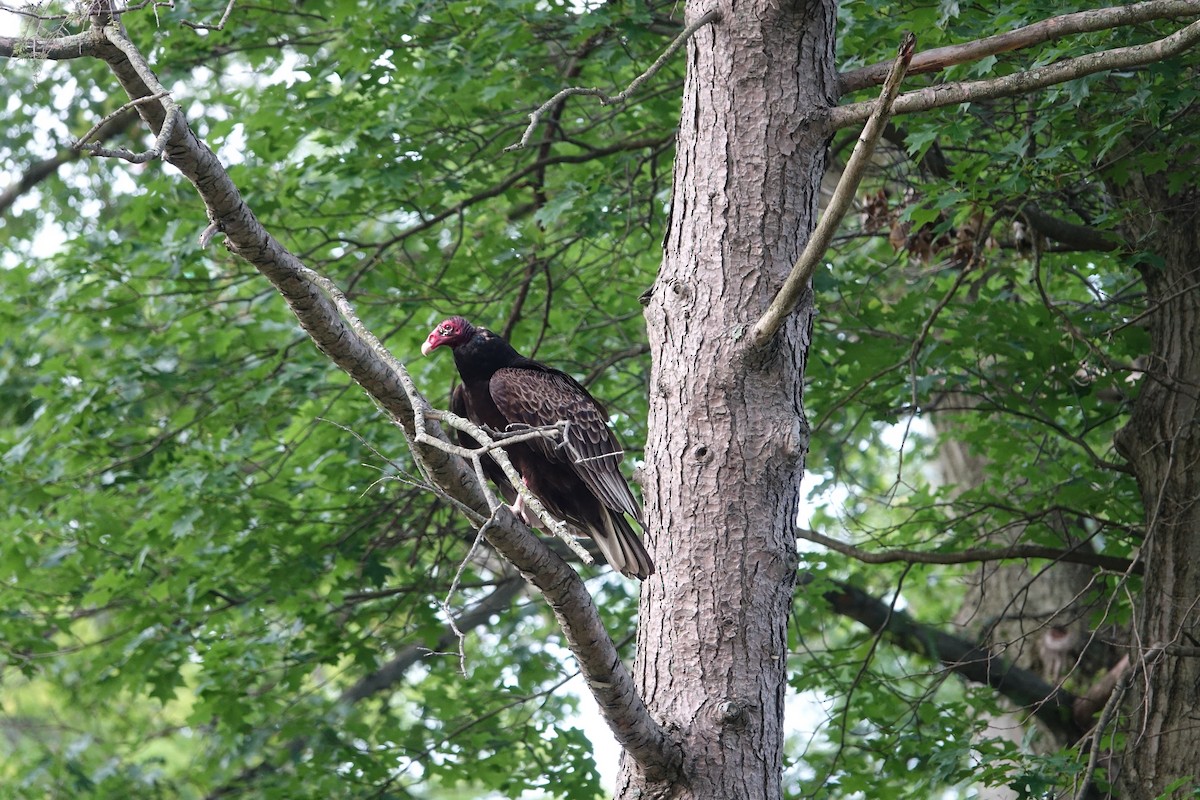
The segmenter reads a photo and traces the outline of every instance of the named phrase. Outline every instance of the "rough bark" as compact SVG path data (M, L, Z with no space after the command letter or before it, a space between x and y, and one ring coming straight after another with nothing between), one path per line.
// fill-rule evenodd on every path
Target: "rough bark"
M800 404L813 305L809 296L765 351L750 351L746 334L788 274L814 224L827 135L809 123L832 96L834 5L830 3L721 2L722 22L699 31L690 43L674 178L675 195L662 268L648 299L646 318L653 359L645 479L649 536L659 572L643 583L636 678L658 719L678 736L684 750L684 775L672 785L654 784L626 757L618 783L618 797L777 798L781 796L787 618L795 582L795 534L800 479L809 437ZM686 15L695 20L709 4L690 3Z
M1163 796L1176 780L1192 788L1200 774L1200 659L1193 656L1200 637L1200 187L1195 179L1195 151L1174 152L1175 161L1168 171L1187 170L1194 180L1172 196L1163 177L1134 176L1129 182L1109 187L1127 203L1123 231L1136 249L1156 256L1137 265L1145 283L1148 312L1144 318L1152 340L1149 363L1130 421L1117 437L1116 445L1134 468L1145 509L1146 531L1141 550L1145 573L1135 615L1136 633L1131 658L1137 676L1130 684L1125 731L1128 738L1115 776L1121 798L1133 800ZM1156 659L1147 652L1167 645Z

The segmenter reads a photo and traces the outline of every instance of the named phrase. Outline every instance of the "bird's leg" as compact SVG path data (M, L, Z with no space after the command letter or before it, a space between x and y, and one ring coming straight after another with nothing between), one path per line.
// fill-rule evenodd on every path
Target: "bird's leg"
M518 492L514 503L510 507L515 516L527 525L531 527L535 527L535 521L533 515L527 512L525 508L523 495ZM528 490L528 482L522 478L522 484L523 482Z

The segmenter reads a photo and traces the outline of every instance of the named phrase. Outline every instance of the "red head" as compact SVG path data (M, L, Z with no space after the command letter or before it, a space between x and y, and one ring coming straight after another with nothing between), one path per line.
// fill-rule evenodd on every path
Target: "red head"
M474 327L461 316L454 316L439 323L428 336L421 348L422 355L427 355L435 349L444 345L454 348L470 340L475 332Z

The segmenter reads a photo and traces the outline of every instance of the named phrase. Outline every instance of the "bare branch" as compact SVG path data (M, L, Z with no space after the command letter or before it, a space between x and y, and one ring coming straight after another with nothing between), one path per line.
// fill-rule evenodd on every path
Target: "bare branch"
M181 21L181 25L188 27L194 30L209 30L222 31L230 16L234 6L235 0L229 0L222 16L216 25L211 25L203 23L195 23L187 20Z
M465 634L457 624L450 605L452 597L458 588L463 574L475 551L484 537L489 527L495 523L496 513L499 509L498 505L491 515L479 529L467 552L459 564L445 598L440 603L442 609L446 616L448 626L457 640L459 661L459 671L464 678L468 676L466 663Z
M871 104L872 110L825 211L784 283L766 311L752 329L750 336L750 346L760 348L770 342L794 309L852 202L875 147L885 128L894 101L915 49L915 36L910 32L904 35L895 60L878 100Z
M126 112L142 104L163 98L168 96L166 92L145 96L125 103L122 107L108 115L98 122L70 146L75 150L83 150L90 140L107 124Z
M902 549L892 549L876 552L870 552L811 530L798 529L797 537L816 543L865 563L876 564L890 563L957 564L986 562L990 561L1035 558L1063 562L1084 564L1114 571L1122 574L1131 569L1134 574L1140 574L1142 566L1127 559L1099 554L1074 547L1063 549L1033 545L1016 545L998 548L982 548L940 553Z
M909 74L921 74L940 70L950 66L970 62L992 55L1026 48L1071 35L1127 26L1165 18L1200 15L1200 3L1195 0L1152 0L1131 5L1089 10L1057 16L1004 33L970 42L923 51L914 57L909 68ZM886 61L842 73L838 80L839 95L880 84L888 73L889 65Z
M710 10L689 24L671 43L649 68L637 77L622 91L613 97L599 89L592 87L569 87L561 90L543 104L530 115L530 121L519 142L506 148L505 151L513 151L528 146L533 133L545 114L568 97L573 96L594 96L599 98L601 105L616 105L624 102L667 63L670 58L696 31L713 22L720 20L721 12L717 10Z
M201 249L207 249L213 237L220 232L220 225L215 221L210 221L210 224L203 230L198 238L198 243Z
M893 114L914 113L957 104L1030 93L1037 90L1104 71L1131 68L1161 61L1184 52L1200 41L1200 22L1195 22L1168 36L1150 43L1099 52L1064 60L1050 65L996 79L951 83L929 87L902 95L895 100ZM869 101L832 108L828 121L829 127L834 130L860 123L872 113L874 103Z
M44 15L27 7L18 7L12 6L6 3L0 3L0 11L10 13L40 22L53 21L62 21L76 16L68 13L49 15Z
M1091 732L1092 738L1087 766L1081 783L1074 796L1075 800L1085 800L1088 796L1098 765L1105 731L1112 721L1117 708L1129 689L1134 677L1160 660L1166 650L1166 645L1161 643L1150 647L1146 651L1130 669L1129 659L1125 659L1125 668L1119 670L1120 665L1109 673L1117 672L1118 677L1104 706L1099 719Z

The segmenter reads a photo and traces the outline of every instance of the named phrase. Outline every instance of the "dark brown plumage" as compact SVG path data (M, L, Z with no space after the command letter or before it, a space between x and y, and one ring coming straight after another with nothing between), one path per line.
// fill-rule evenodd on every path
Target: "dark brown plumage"
M502 495L509 504L514 503L517 497L517 493L497 463L489 456L484 456L481 460L481 465L485 476L498 487ZM458 416L474 421L478 419L470 406L466 390L461 383L452 388L450 400L450 411ZM461 430L456 432L459 445L465 448L476 449L483 446L467 433Z
M477 328L461 317L451 317L434 328L421 348L425 355L444 345L452 348L462 384L451 393L452 410L480 425L502 432L513 426L545 426L567 421L566 446L546 439L511 444L504 449L529 490L554 514L594 539L610 565L627 576L644 579L654 572L654 565L626 515L641 523L641 509L617 466L622 458L620 448L607 424L607 411L576 381L565 373L520 355L502 337L484 328ZM514 492L495 463L485 457L484 470L511 502ZM460 433L460 442L467 446L478 446L470 437Z

